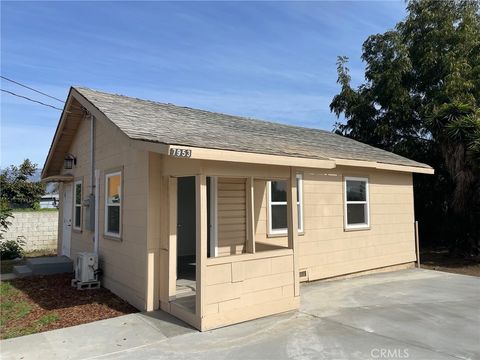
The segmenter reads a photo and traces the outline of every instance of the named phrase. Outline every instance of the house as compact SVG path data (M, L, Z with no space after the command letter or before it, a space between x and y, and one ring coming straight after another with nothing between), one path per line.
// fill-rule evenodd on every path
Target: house
M98 252L103 271L102 284L141 310L163 309L201 330L210 329L298 308L300 296L299 282L411 267L416 259L412 173L433 174L431 167L326 131L290 126L148 101L76 87L71 88L42 173L43 180L60 182L59 253L74 258L81 250Z
M57 194L52 193L48 193L40 197L39 205L41 209L49 208L50 209L54 209L56 208L59 201L59 195Z

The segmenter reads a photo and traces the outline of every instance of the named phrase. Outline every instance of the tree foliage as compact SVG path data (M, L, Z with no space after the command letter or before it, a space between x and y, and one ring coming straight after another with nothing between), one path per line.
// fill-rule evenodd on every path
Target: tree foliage
M6 201L4 199L0 199L0 240L4 240L4 233L7 232L8 228L11 224L10 218L13 218L12 212Z
M480 6L478 1L454 1L415 0L407 2L407 17L392 30L371 36L364 42L362 59L366 65L365 82L356 88L352 87L348 67L348 57L338 57L338 80L341 90L333 99L330 108L339 117L343 115L346 122L338 122L335 128L337 132L369 144L430 164L435 170L435 176L415 176L416 215L421 225L423 240L448 244L455 251L478 253L480 245Z
M33 208L37 206L42 195L45 195L45 185L40 182L34 181L31 180L37 170L37 165L32 163L29 159L26 159L19 167L12 165L9 168L5 169L0 172L0 198L6 201L9 207Z

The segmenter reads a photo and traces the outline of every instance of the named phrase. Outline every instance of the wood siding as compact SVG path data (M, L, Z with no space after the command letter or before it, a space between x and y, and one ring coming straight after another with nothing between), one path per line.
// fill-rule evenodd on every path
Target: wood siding
M334 170L321 170L303 169L304 187L303 201L304 213L304 232L298 236L299 269L308 273L302 280L314 280L332 277L415 261L413 194L412 174L377 170L340 167ZM343 180L344 176L360 176L369 178L370 229L344 231ZM255 200L256 242L287 246L287 237L268 237L267 232L267 191L263 189L267 182L255 181Z
M282 250L280 251L251 255L247 254L220 259L208 259L206 268L205 281L203 288L203 296L205 296L205 307L202 320L202 330L209 329L294 309L298 307L298 297L294 297L293 250Z
M246 233L246 179L242 178L224 178L218 178L218 208L217 212L218 216L218 256L223 256L240 254L245 251Z
M99 244L100 266L103 270L102 285L106 287L138 308L142 310L146 308L146 301L145 297L146 289L147 251L147 218L148 152L138 150L131 146L128 138L110 123L102 119L96 119L95 130L95 168L100 169L99 214ZM122 170L123 174L122 231L121 239L112 239L104 236L105 184L105 174L113 170ZM90 132L90 122L89 118L81 120L68 152L74 155L77 160L77 165L71 170L62 170L63 174L69 173L74 175L75 179L83 179L83 197L87 198L91 191ZM93 252L93 232L86 229L85 222L87 218L85 206L83 208L83 223L81 232L73 230L71 238L71 258L75 259L78 252ZM59 223L64 222L61 217Z

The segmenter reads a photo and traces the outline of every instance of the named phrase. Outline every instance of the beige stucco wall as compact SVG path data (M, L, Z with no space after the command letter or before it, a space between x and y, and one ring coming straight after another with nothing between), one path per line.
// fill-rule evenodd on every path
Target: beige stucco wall
M130 140L124 135L112 124L102 119L96 119L95 130L95 168L100 170L99 223L99 245L100 265L103 270L102 285L108 288L141 310L146 307L147 238L147 204L148 166L148 152L139 150L132 146ZM113 170L121 170L123 174L122 231L121 239L108 238L104 236L105 175ZM90 176L91 172L90 159L90 120L86 119L82 121L74 138L69 151L77 158L77 164L73 170L63 170L64 174L68 173L74 175L75 179L83 179L83 198L87 197L90 192ZM93 251L93 232L85 229L86 211L83 207L83 227L81 232L72 230L71 245L71 256L74 260L77 253L84 251ZM59 233L61 235L63 210L60 219ZM60 240L59 249L62 249ZM62 193L59 199L63 199Z
M413 191L412 174L399 172L354 168L341 167L331 170L299 169L304 179L304 232L298 236L299 268L307 271L307 276L301 280L313 280L331 277L414 261L416 259L414 233ZM344 231L343 180L343 176L360 176L369 178L370 217L371 228L364 230ZM268 237L267 232L267 194L265 181L255 181L256 241L287 246L287 237Z

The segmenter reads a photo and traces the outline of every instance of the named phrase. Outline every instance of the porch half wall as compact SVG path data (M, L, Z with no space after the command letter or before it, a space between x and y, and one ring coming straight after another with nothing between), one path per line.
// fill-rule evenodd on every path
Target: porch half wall
M285 249L258 253L208 259L206 266L205 284L202 295L205 296L205 303L202 324L202 330L206 330L291 310L297 309L299 305L299 297L294 295L294 261L293 250Z

